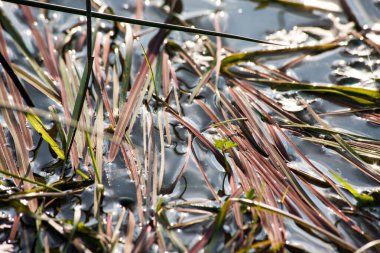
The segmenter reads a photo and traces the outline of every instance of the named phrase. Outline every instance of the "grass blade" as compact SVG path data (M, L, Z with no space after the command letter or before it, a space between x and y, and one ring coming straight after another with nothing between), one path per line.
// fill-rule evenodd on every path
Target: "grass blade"
M125 102L125 100L127 96L127 92L130 80L131 72L132 61L133 51L133 40L132 27L128 24L126 24L126 32L125 37L126 51L124 63L124 68L123 68L121 85L119 101L119 107L122 107Z
M64 152L63 151L58 145L55 141L50 135L45 128L42 122L38 117L37 115L33 114L27 114L27 118L29 122L32 126L50 146L52 149L60 159L64 160L65 158Z
M302 226L316 231L324 235L328 238L333 241L337 244L351 252L355 251L355 247L351 245L347 242L325 230L312 224L311 223L296 216L287 212L253 200L243 199L231 199L231 201L237 201L244 204L249 205L263 211L270 212L287 218L291 219L298 224L302 225Z
M53 89L57 92L59 91L51 79L48 75L40 66L34 58L33 54L31 53L27 47L18 31L13 25L1 8L0 9L0 18L1 24L12 38L21 52L27 59L30 64L39 77L47 84Z
M78 91L74 109L72 115L72 119L78 122L82 113L82 110L86 96L92 71L92 66L94 59L92 55L92 34L91 11L91 4L89 0L86 0L86 5L87 27L87 62L85 67L83 73L79 89ZM65 157L68 157L75 135L77 127L70 127L68 136L67 141L67 146L65 150Z
M262 57L268 57L275 56L273 57L285 56L294 53L318 53L338 48L343 45L339 43L326 43L328 44L312 45L302 45L295 47L288 47L272 49L267 49L249 52L234 53L226 57L222 60L221 67L221 71L224 73L231 74L228 69L230 67L239 63L256 60Z
M299 82L294 82L278 81L263 79L249 79L251 80L260 83L268 85L273 88L280 91L284 91L295 90L320 94L337 95L341 97L346 98L355 103L368 106L374 106L379 105L380 96L380 92L376 90L371 90L363 88L331 85L315 84L310 84Z
M59 104L61 100L59 95L53 90L48 87L42 82L36 78L31 74L21 67L15 64L12 64L12 67L15 73L22 79L31 85L45 95L51 99L56 103Z
M6 168L14 174L18 173L16 163L12 155L11 151L7 146L7 142L5 134L2 126L0 126L0 162L1 168ZM20 182L16 181L16 185L18 185L18 183Z
M211 67L200 79L197 85L193 91L189 98L189 103L192 103L193 99L198 95L201 89L210 79L213 72L215 68L216 67Z
M12 69L10 65L9 65L2 52L0 52L0 62L5 70L12 80L16 86L23 98L27 105L31 107L34 107L34 102L33 104L32 100L27 92Z
M26 182L40 186L48 190L58 192L62 192L62 191L58 189L47 185L30 179L25 177L19 176L15 174L2 170L0 170L0 173L14 178L19 179Z
M75 101L75 105L72 116L72 119L78 122L81 115L81 113L86 95L84 94L87 92L88 84L90 79L91 73L91 68L90 70L88 64L86 64L81 81L76 100ZM65 158L69 154L74 138L77 127L75 126L71 126L69 130L69 133L67 139L67 146L65 152ZM91 66L94 58L91 58L90 62Z
M21 112L17 112L16 114L18 119L22 136L24 138L26 145L29 150L32 149L33 145L33 141L30 129L27 128L25 115ZM16 105L21 105L23 104L22 99L22 95L21 95L19 90L9 75L6 75L6 81L10 94L11 95L13 99L13 103ZM6 43L4 39L3 34L0 27L0 43L2 52L6 62L10 62L9 57L7 52L7 48ZM8 72L12 71L12 67ZM17 78L16 82L20 82Z
M131 89L127 102L123 106L120 113L123 116L119 118L115 131L111 146L110 146L108 158L109 162L112 162L115 158L119 149L120 144L123 138L129 122L133 113L133 110L136 105L136 102L142 90L145 90L144 85L144 80L146 79L146 75L149 70L148 66L148 62L153 62L156 58L160 49L162 43L168 32L161 30L152 39L149 44L148 51L146 55L147 60L143 62L139 69L137 78L135 79L134 84Z

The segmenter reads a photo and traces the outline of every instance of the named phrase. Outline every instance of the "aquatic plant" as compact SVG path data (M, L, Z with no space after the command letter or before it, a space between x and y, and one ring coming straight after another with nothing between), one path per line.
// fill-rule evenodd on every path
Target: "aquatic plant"
M116 252L178 252L372 252L379 250L379 161L380 157L378 69L380 48L376 41L376 18L367 13L363 16L354 7L361 4L377 8L375 4L356 1L293 1L283 0L210 2L208 12L187 13L185 8L195 3L177 0L156 1L132 1L133 8L118 1L79 0L72 7L30 0L4 0L0 10L0 109L0 201L2 216L0 251ZM302 25L278 31L279 27L271 27L272 34L259 33L258 39L222 31L229 12L241 14L247 10L241 7L250 8L258 14L283 12L298 15ZM147 21L144 13L157 14L154 18L163 22ZM327 69L331 72L317 75L313 72ZM324 22L310 24L320 19ZM209 29L196 28L203 25Z

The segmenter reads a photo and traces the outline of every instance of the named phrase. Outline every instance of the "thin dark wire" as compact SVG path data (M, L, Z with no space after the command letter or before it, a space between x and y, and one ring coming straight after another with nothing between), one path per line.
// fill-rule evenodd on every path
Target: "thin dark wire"
M286 46L276 43L274 43L263 40L255 39L243 36L226 33L217 32L204 29L195 28L163 23L151 21L129 18L122 16L108 14L91 11L92 17L107 20L113 21L122 22L144 26L154 27L164 29L173 30L198 34L234 39L258 43L275 45ZM74 8L55 4L47 3L40 2L32 0L4 0L2 1L7 2L25 5L33 7L47 9L52 10L84 16L87 16L87 11L82 9Z

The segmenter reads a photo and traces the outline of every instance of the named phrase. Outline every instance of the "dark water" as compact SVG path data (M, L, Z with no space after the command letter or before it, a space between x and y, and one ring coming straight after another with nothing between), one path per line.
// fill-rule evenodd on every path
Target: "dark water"
M226 1L197 0L185 0L180 17L198 28L214 30L215 11L219 11L220 27L222 32L237 34L260 39L268 39L282 43L300 43L327 42L339 36L349 38L348 46L315 55L311 55L295 66L287 69L286 74L304 82L341 85L370 88L378 88L380 58L370 47L349 35L353 26L347 24L347 17L342 13L334 15L323 11L306 11L272 3L261 9L255 1L232 0ZM140 163L137 167L140 179L145 185L138 189L131 175L131 169L126 166L120 151L115 161L107 163L108 152L104 152L103 171L102 176L105 192L101 207L103 220L109 214L112 218L112 227L116 226L122 207L132 210L136 220L136 226L133 238L137 240L143 227L154 219L155 206L151 206L153 196L151 192L143 194L144 222L139 218L137 193L152 190L152 160L146 161L146 153L150 148L152 153L148 159L153 159L156 152L158 177L160 173L161 149L158 116L163 120L162 112L158 113L153 106L148 106L149 112L143 104L140 109L131 133L131 139ZM165 163L162 188L168 191L160 196L168 206L186 202L195 203L193 209L206 210L202 213L179 211L173 208L166 210L169 224L175 228L170 230L186 248L191 248L199 241L214 219L211 215L216 214L221 206L210 191L199 171L192 154L183 176L176 181L186 160L188 132L173 116L167 115L172 142L164 145ZM288 135L313 164L332 179L331 171L335 172L359 192L379 190L379 184L360 171L336 151L319 144L314 144L294 135L289 130ZM183 93L179 94L183 118L212 142L218 136L214 130L207 129L213 122L196 102L189 105L187 92L194 89L200 79L183 62L174 58L172 62ZM81 205L81 221L89 228L97 232L97 221L92 212L94 201L94 184L75 196L69 195L45 211L57 220L73 220L75 206ZM284 219L286 231L287 252L339 252L339 248L320 237L307 232L288 219ZM197 158L215 192L224 191L223 201L231 192L231 187L225 179L225 170L212 153L195 137L193 145ZM380 140L379 125L369 122L358 115L352 114L321 116L333 130ZM57 160L51 156L48 145L44 142L30 166L34 173L44 178L46 184L58 181L62 171L52 166ZM185 47L187 51L205 70L212 60L202 53L204 48L195 35L172 31L168 38ZM22 13L13 5L4 3L3 9L14 24L22 33L26 45L38 60L38 50L29 29L22 19ZM63 38L62 33L82 20L74 15L51 13L48 25L59 43ZM302 93L296 94L311 102L310 106L318 113L332 112L348 109L347 105L319 96ZM348 1L359 14L360 25L372 28L380 18L378 5L372 5L373 9L364 8L372 3L363 4L358 1ZM291 99L295 92L281 93L259 85L260 90L276 101L289 103L284 108L293 108L306 123L314 120L302 109L293 104L297 102ZM362 211L372 218L372 225L367 219L352 215L357 224L374 239L379 238L379 210L376 206ZM145 1L143 18L163 22L167 15L160 1ZM222 38L223 47L238 52L257 50L267 47L249 42ZM107 4L119 15L133 17L136 8L136 1L115 1L107 0ZM20 54L9 35L6 35L8 50L12 61L29 71L33 71L24 57ZM34 88L26 86L38 108L46 110L54 103ZM136 79L138 67L144 61L140 44L135 40L134 47L132 80ZM288 146L285 150L294 158L289 164L294 168L312 173L308 165L299 158L293 148ZM49 246L63 251L64 239L50 228L43 231L49 235ZM267 66L279 68L291 60L291 56L270 57L259 60ZM204 88L198 97L215 111L217 107L215 94L208 88ZM345 240L358 247L366 242L362 237L344 233L346 227L337 225ZM331 221L339 223L336 215L316 197L311 198ZM341 200L331 188L315 187L317 191L334 201L340 206ZM10 226L15 213L13 208L2 208L0 219L4 220L3 224ZM227 216L224 228L225 235L233 236L237 229L232 217ZM144 123L152 121L151 140L155 143L153 147L144 142ZM84 48L76 51L76 62L78 70L82 71L86 57ZM123 218L120 239L115 251L122 251L128 220ZM50 2L84 9L84 1L65 0ZM142 31L149 31L138 39L145 47L156 32L143 26ZM164 236L168 252L174 252L178 250L167 231ZM26 252L22 237L18 236L15 249ZM228 97L226 81L220 78L219 90ZM22 230L35 232L34 223L26 219L22 221L29 228ZM255 235L257 241L269 239L261 229ZM176 224L203 219L194 225L175 227ZM8 226L0 236L0 241L6 241L10 232ZM121 45L124 34L118 34L113 41L114 45ZM73 51L75 42L81 36L79 31L69 46ZM159 248L156 241L147 251L158 252ZM103 32L107 32L111 22L100 21L103 25ZM111 65L117 64L115 54L110 52ZM224 251L222 237L218 251ZM345 191L346 197L355 202L349 192ZM171 97L169 104L175 108L175 100ZM56 103L57 110L62 113L63 109ZM33 8L33 13L38 16L39 11ZM106 141L104 151L111 144ZM30 234L30 242L36 239ZM110 89L108 97L113 97ZM36 133L35 144L39 140ZM314 194L305 189L310 196ZM3 127L5 122L0 117ZM332 180L339 185L339 180ZM37 19L42 24L44 20ZM210 38L214 43L216 38Z

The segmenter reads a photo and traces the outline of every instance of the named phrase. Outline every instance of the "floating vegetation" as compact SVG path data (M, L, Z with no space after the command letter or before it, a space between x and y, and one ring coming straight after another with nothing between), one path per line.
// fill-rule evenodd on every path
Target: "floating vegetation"
M379 30L380 8L376 1L332 0L258 0L251 1L217 0L115 1L111 0L61 1L4 0L0 7L0 252L260 252L378 252L380 248L380 155Z

